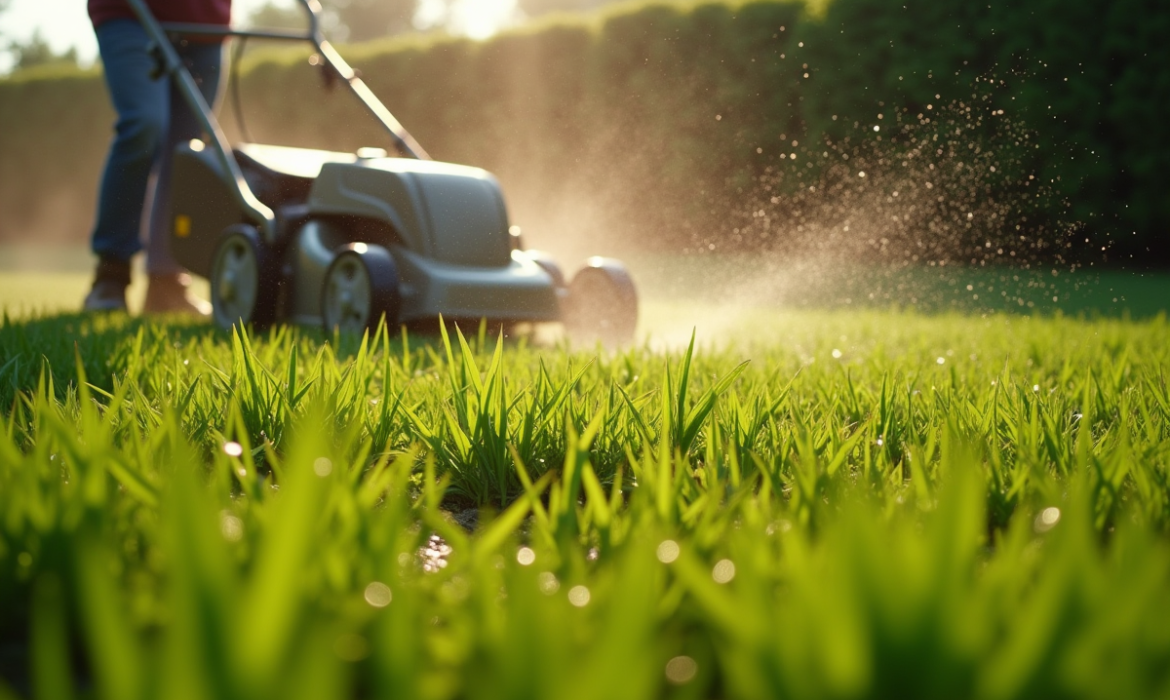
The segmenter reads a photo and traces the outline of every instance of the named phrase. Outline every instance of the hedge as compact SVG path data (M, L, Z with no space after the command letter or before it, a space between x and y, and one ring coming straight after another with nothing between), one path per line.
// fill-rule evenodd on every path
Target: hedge
M711 1L625 4L593 16L547 20L480 42L444 37L412 37L344 48L374 89L435 157L483 166L499 174L515 218L538 244L574 254L606 249L814 248L847 238L864 248L898 244L903 260L981 260L978 251L1170 262L1170 203L1160 176L1170 153L1170 75L1157 42L1170 33L1170 9L1153 0L938 3L922 0L833 0L827 3ZM86 235L112 116L97 72L14 78L0 83L0 241L28 237L80 240ZM246 56L241 89L248 134L260 141L346 150L381 143L378 132L338 89L326 94L302 51L264 50ZM229 132L239 132L225 112Z

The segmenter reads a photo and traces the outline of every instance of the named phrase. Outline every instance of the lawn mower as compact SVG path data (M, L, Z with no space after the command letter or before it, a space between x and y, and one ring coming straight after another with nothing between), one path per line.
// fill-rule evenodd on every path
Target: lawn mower
M177 261L191 272L209 279L214 322L225 329L239 322L260 325L284 322L321 325L328 331L360 331L384 319L389 326L433 322L439 318L499 324L562 322L571 337L620 343L632 339L637 319L637 293L631 277L620 261L594 256L569 281L550 255L523 248L518 228L510 225L500 184L483 169L432 160L321 34L318 0L300 0L309 24L305 32L243 30L207 25L157 22L143 0L127 0L150 37L158 74L171 77L201 124L206 138L178 146L173 160L170 245ZM232 147L171 42L195 36L309 42L315 49L311 62L322 67L330 80L340 80L387 132L395 157L378 147L347 153L246 143Z

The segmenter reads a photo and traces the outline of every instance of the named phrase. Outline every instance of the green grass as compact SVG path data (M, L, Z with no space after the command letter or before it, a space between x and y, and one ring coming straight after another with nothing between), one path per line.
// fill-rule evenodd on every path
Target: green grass
M380 332L365 341L294 329L232 335L181 322L153 323L120 317L26 316L0 325L0 678L0 697L203 698L307 697L542 698L1170 697L1170 331L1164 314L1141 321L876 310L700 309L651 303L650 342L618 352L503 341L472 327L437 339ZM696 348L678 330L706 310Z

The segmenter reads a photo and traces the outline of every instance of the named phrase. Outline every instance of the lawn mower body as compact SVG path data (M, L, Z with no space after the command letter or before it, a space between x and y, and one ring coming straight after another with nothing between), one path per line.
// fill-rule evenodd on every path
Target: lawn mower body
M560 290L548 272L514 244L500 187L494 177L482 169L431 161L259 145L240 145L233 153L252 192L274 211L278 223L271 251L277 258L276 295L275 318L303 324L323 324L322 289L336 251L354 245L379 246L389 251L397 269L400 304L395 315L401 324L425 321L439 317L516 322L560 322ZM177 261L192 272L213 279L216 247L224 231L245 219L224 183L226 179L217 158L201 141L181 146L175 155L172 249Z
M384 319L391 325L447 319L514 323L561 321L574 336L620 342L632 338L637 314L637 296L630 276L616 259L594 258L569 281L549 255L523 249L517 229L510 224L501 188L495 178L483 169L434 161L386 109L320 33L317 0L300 0L309 24L306 32L235 31L229 28L156 22L143 0L127 0L152 38L158 72L171 77L203 126L205 137L180 146L175 154L172 176L172 251L179 264L210 281L216 324L291 322L322 325L328 330L361 330ZM372 147L349 153L253 144L231 146L171 43L179 38L203 36L310 42L316 49L315 60L331 81L341 80L384 128L399 158Z

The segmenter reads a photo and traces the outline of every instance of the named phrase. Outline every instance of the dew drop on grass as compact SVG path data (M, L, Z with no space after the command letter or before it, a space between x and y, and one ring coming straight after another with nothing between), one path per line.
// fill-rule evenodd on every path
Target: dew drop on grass
M936 362L938 365L942 365L946 362L945 358L941 356L937 358Z
M538 589L546 595L553 595L559 590L560 584L557 578L552 572L545 571L540 573L537 578Z
M585 606L590 602L591 594L588 588L582 585L578 585L571 588L568 593L569 602L574 606L580 608Z
M1036 517L1034 523L1034 528L1037 533L1043 533L1052 529L1059 521L1061 517L1061 512L1059 508L1053 507L1048 507L1041 511Z
M364 598L367 603L373 607L378 608L383 608L389 605L392 599L392 594L390 588L384 583L377 581L373 581L367 585L364 591Z
M528 547L521 547L517 553L517 560L520 565L524 566L528 566L534 563L536 556L534 550Z
M668 681L675 685L680 685L685 684L693 680L697 673L698 666L694 659L685 655L683 656L677 656L669 660L665 667L665 675Z
M243 523L239 517L225 511L220 514L220 525L221 533L225 540L232 542L236 542L243 538Z
M658 547L656 553L658 560L665 564L669 564L675 561L678 557L680 553L680 549L678 543L672 540L664 540Z
M223 452L231 457L240 457L243 453L243 448L238 442L230 441L223 445Z
M320 477L327 477L332 471L333 465L330 459L326 457L319 457L314 461L313 468L315 474Z
M735 564L729 559L723 559L714 566L712 573L712 577L715 582L719 584L725 584L729 582L735 577L736 571Z
M841 358L843 353L838 349L834 348L831 354L834 359L839 359Z

